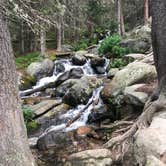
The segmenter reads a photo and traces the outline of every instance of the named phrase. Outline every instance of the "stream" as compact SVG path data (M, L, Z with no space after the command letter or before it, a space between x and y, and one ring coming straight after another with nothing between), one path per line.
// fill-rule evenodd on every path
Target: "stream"
M65 132L71 131L76 129L81 126L86 126L87 120L88 122L88 117L90 114L94 106L94 101L95 103L95 108L100 108L103 104L103 102L100 96L100 93L103 88L102 84L101 86L100 86L93 90L92 96L89 99L88 103L86 104L77 105L77 106L69 110L68 111L67 113L59 115L59 117L58 117L62 122L62 124L53 126L51 126L44 132L47 133L53 131L57 131L61 130ZM73 65L71 59L60 59L53 62L55 63L55 67L53 73L54 74L50 77L45 77L39 80L37 83L32 89L39 88L49 83L54 82L63 74L68 71L75 68L80 68L82 69L85 76L103 77L107 75L107 73L106 72L103 74L97 74L93 68L92 68L90 63L90 59L87 59L86 63L83 66ZM105 71L106 71L106 69L109 64L109 60L105 58L105 64L103 67ZM59 71L57 64L61 64L62 65L64 69L63 71ZM34 93L30 96L38 96L40 92L35 92L37 93ZM76 119L69 125L67 122L71 119ZM26 90L25 92L29 91L30 90Z

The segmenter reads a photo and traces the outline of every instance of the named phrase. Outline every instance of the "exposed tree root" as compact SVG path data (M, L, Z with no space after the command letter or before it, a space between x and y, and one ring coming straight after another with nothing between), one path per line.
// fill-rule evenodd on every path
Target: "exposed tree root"
M132 142L130 141L134 139L133 138L136 132L141 129L146 128L149 126L152 120L153 116L155 113L160 111L164 108L166 107L166 101L164 96L160 96L158 99L158 100L152 102L149 100L145 105L143 112L137 120L131 127L128 131L123 134L113 138L103 145L105 148L109 148L113 150L117 149L116 151L120 152L120 154L115 154L117 155L116 158L123 158L123 156L131 144Z

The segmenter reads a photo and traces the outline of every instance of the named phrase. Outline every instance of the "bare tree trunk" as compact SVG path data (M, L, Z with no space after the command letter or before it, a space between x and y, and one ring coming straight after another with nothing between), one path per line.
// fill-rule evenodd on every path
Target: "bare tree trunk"
M144 24L146 25L148 23L149 15L149 0L145 0L144 11Z
M121 34L122 36L125 35L125 29L124 18L122 8L121 9Z
M41 52L41 56L44 57L45 57L46 53L46 33L44 29L42 27L41 29L40 36L40 40Z
M117 13L118 25L118 34L121 35L121 0L117 0L118 14Z
M35 164L31 153L28 145L26 132L21 109L20 102L18 94L18 90L17 81L16 70L14 62L14 58L11 45L11 41L10 36L6 22L1 13L0 14L0 69L0 165L3 166L34 166ZM2 5L3 7L3 2L1 0L0 5Z
M24 34L24 22L21 22L21 53L24 54L25 52L25 47Z
M62 16L58 16L58 20L57 31L57 50L60 51L61 51L62 47L62 23L63 19L62 21Z

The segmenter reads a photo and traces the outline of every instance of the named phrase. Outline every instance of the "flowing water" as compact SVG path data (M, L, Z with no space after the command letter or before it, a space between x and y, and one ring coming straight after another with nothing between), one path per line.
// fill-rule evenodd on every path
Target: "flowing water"
M103 88L103 86L97 87L99 88L94 89L93 93L91 97L86 105L79 105L76 107L72 109L71 109L66 113L59 116L59 119L64 119L62 120L66 122L70 119L73 119L77 117L78 115L78 117L69 127L67 123L63 123L59 125L55 126L50 126L46 132L51 132L52 130L57 131L62 130L68 132L66 131L70 131L76 129L81 126L85 126L88 120L88 117L92 110L94 106L94 101L95 103L95 107L101 107L103 104L103 102L101 98L100 97L100 93ZM48 83L56 81L58 77L64 73L64 72L69 71L74 68L82 68L84 75L91 76L102 76L106 75L106 73L102 75L100 74L101 75L96 74L90 64L90 60L86 60L88 61L82 66L77 66L73 65L70 59L61 59L55 61L55 68L52 76L51 77L47 77L40 79L37 83L33 88L36 88L44 85ZM56 65L58 62L64 66L64 71L62 72L58 72ZM109 63L109 59L105 59L105 65L104 67L106 72L106 69Z

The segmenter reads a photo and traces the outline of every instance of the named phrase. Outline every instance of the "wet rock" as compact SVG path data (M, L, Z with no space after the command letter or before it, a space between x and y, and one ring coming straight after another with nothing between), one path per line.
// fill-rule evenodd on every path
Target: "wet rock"
M63 98L63 102L72 106L75 106L79 104L85 104L89 101L88 100L92 94L92 93L95 87L96 89L100 84L101 86L101 80L96 78L96 77L87 76L83 76L82 78L77 81L77 83L76 83L69 89L68 90L65 94Z
M35 85L37 80L36 81L35 77L30 75L25 72L23 73L18 73L19 77L18 76L19 80L18 79L19 88L20 90L24 90L32 88L32 86L34 86Z
M95 68L96 73L99 74L105 74L106 70L104 67L101 67L99 66Z
M54 68L54 62L48 59L46 59L41 62L35 62L30 64L27 69L27 73L39 80L40 79L48 76L52 76L52 75Z
M85 57L90 59L94 58L98 58L99 56L99 55L91 53L87 53L86 55L85 53Z
M141 92L137 91L137 89L145 85L146 84L135 84L137 85L133 85L125 88L124 93L125 101L129 104L131 104L137 106L144 106L144 105L148 99L148 94L144 92Z
M119 70L118 68L111 68L108 73L107 76L107 78L112 79L116 74Z
M56 75L57 74L61 73L65 71L65 68L63 64L64 63L58 62L55 64Z
M106 119L113 120L114 118L113 112L107 109L108 108L104 105L101 106L96 108L96 107L93 108L89 116L88 117L88 123L100 123L106 120Z
M76 52L74 56L72 58L72 62L74 65L78 65L81 66L85 64L86 62L86 57L83 55L85 55L83 51L83 53L81 52Z
M36 148L37 143L38 139L38 137L31 137L33 138L29 138L28 140L30 148Z
M76 79L70 79L66 81L56 88L55 92L55 96L58 97L63 97L67 91L69 89L75 84L79 81Z
M69 71L67 71L58 77L56 83L55 82L56 85L54 86L59 86L61 84L65 81L69 79L74 79L81 78L82 77L84 73L82 69L80 68L74 68Z
M69 157L67 165L68 164L72 166L93 166L91 165L96 166L105 166L110 165L112 164L111 153L109 150L105 149L96 149L92 150L88 150L73 154L70 156Z
M51 132L47 132L41 135L38 140L37 142L37 146L39 150L47 150L51 148L54 148L54 150L56 149L58 150L60 148L64 148L65 146L69 146L67 145L72 143L72 142L68 134L69 133L61 132L49 131Z
M145 83L154 80L157 76L155 67L151 65L139 62L135 62L131 63L123 69L116 73L116 74L112 80L108 83L107 82L103 89L101 95L103 99L107 101L108 98L114 97L121 93L125 88L125 87L138 83Z
M165 154L166 150L166 124L166 119L155 117L152 122L149 128L139 130L135 137L134 148L134 152L136 160L136 164L141 165L145 165L145 164L147 161L147 157L149 156L153 156L157 158L160 161ZM151 159L150 161L152 161Z
M106 60L104 58L98 57L94 57L96 58L92 58L91 61L91 65L93 68L100 67L98 66L103 67L105 64Z

